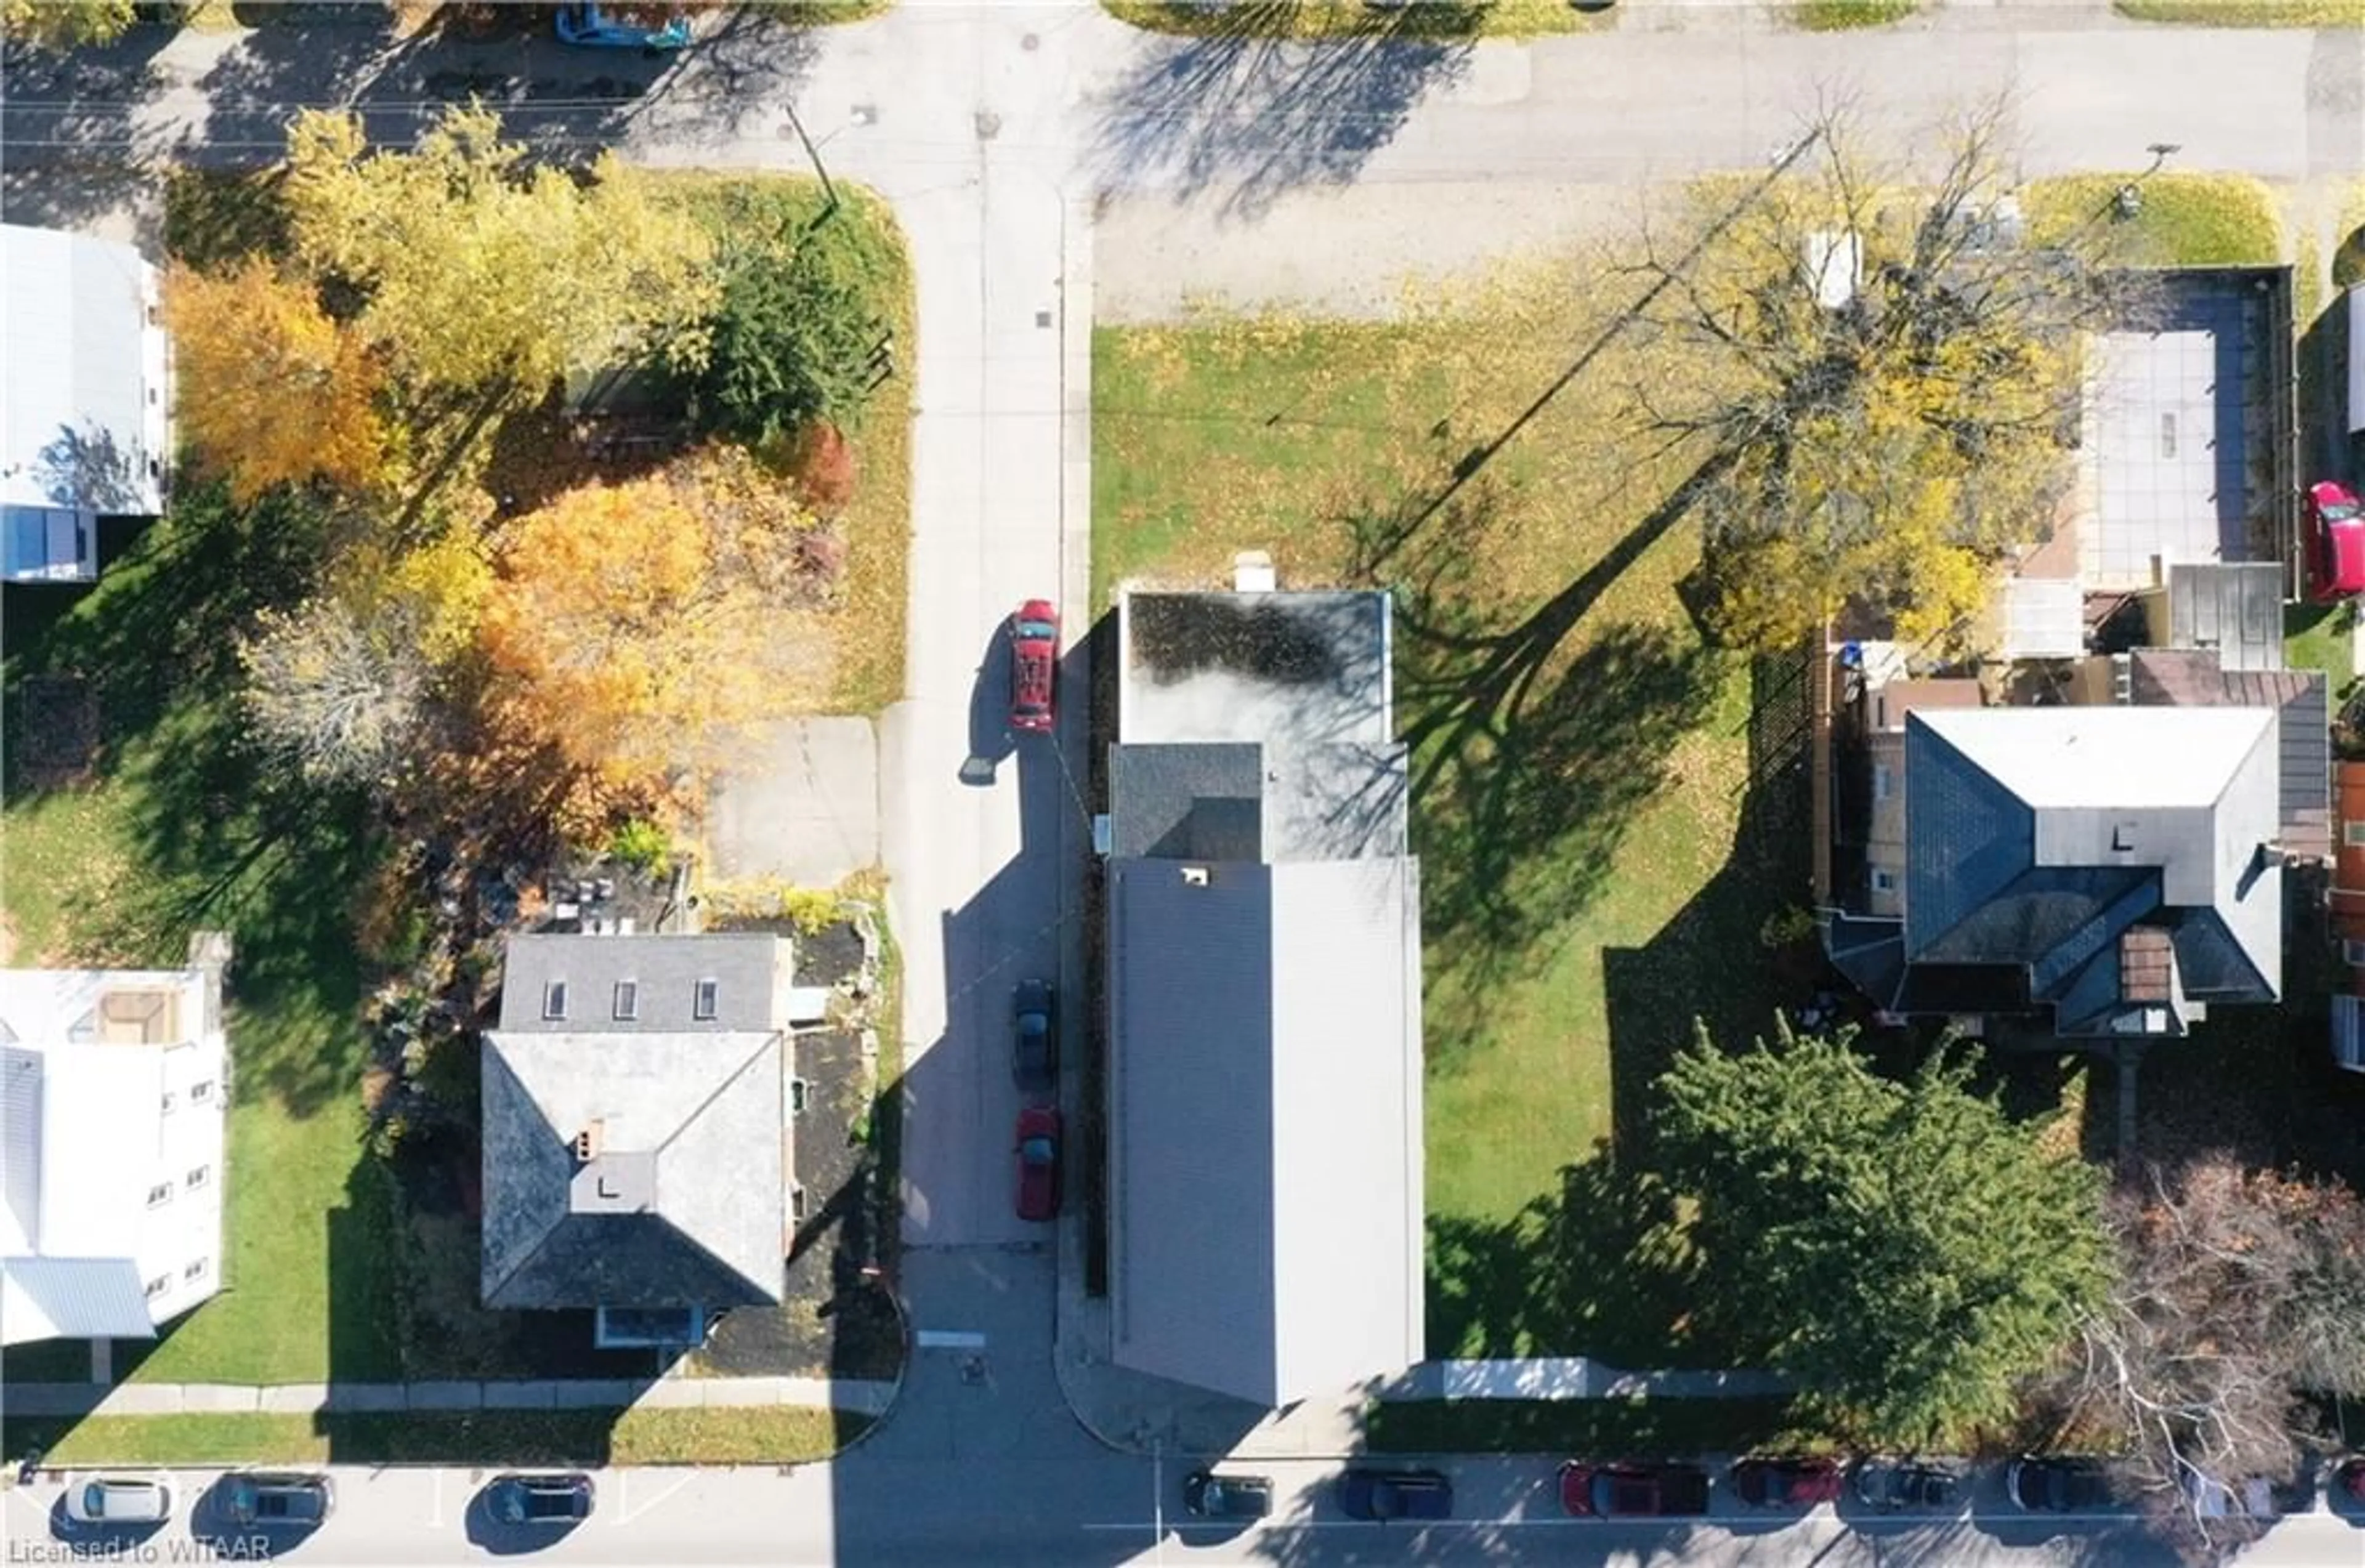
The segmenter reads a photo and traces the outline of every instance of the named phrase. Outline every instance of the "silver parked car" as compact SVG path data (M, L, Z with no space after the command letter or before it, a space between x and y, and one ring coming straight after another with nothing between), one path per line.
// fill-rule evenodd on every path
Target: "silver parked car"
M171 1518L174 1497L167 1477L159 1473L128 1473L77 1477L65 1491L65 1509L68 1518L84 1524L162 1524Z

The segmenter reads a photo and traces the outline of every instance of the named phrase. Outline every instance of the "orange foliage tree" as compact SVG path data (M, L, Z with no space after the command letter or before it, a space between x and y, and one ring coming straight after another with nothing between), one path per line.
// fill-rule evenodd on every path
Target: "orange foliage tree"
M717 448L644 479L577 487L510 526L500 545L500 574L486 603L479 638L511 711L554 738L571 760L616 779L692 774L712 763L717 745L744 723L811 709L824 694L830 671L827 642L810 610L826 586L815 583L811 542L820 530L790 493L735 450Z
M378 364L362 342L322 310L311 286L257 255L218 275L175 264L166 274L164 303L175 351L179 427L207 471L219 474L241 505L278 484L324 479L347 489L364 489L385 477L387 436L376 408L382 379Z

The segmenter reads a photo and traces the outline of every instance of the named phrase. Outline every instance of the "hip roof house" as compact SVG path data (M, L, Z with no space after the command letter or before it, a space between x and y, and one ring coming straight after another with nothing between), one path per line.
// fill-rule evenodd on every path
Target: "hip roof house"
M67 1338L153 1338L158 1326L211 1298L220 1286L226 1049L217 968L173 971L0 970L0 1345Z
M759 933L694 935L517 935L508 943L499 1029L488 1036L482 1061L483 1173L482 1300L495 1309L595 1310L601 1344L697 1342L707 1311L779 1301L784 1291L790 1159L785 1039L790 943Z
M2061 1036L2183 1035L2213 1002L2275 1002L2281 991L2282 907L2279 718L2272 707L2086 706L1979 709L1922 706L1904 715L1902 745L1903 874L1890 914L1831 913L1824 933L1832 960L1890 1013L1973 1014L2047 1012Z
M1406 755L1391 734L1390 600L1384 593L1128 594L1119 599L1119 739L1111 755L1107 917L1111 1288L1115 1363L1273 1407L1397 1372L1424 1356L1419 868L1407 849Z
M170 344L162 320L159 272L130 245L57 230L0 224L0 577L11 581L87 581L96 575L96 521L108 516L160 515L171 448Z

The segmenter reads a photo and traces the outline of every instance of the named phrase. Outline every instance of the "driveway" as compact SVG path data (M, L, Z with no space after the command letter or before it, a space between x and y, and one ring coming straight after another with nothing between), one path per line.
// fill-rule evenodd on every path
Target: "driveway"
M852 716L800 718L766 725L739 750L712 790L705 834L715 874L724 879L779 879L802 888L827 889L880 862L880 790L875 726L869 719Z

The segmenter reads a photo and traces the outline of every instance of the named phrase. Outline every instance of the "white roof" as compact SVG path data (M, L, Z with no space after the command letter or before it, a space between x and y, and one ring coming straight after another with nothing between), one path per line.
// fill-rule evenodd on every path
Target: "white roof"
M0 970L0 1268L8 1275L0 1340L12 1343L57 1336L139 1335L213 1294L219 1285L225 1044L212 1019L208 984L197 971ZM138 1324L129 1325L126 1302L138 1308Z
M2061 707L1929 710L1915 715L2034 810L2141 811L2215 806L2229 779L2276 721L2272 709L2065 706Z
M96 513L152 515L163 510L161 465L169 459L167 358L164 330L151 316L160 297L156 269L130 245L51 230L0 224L0 506L62 507Z

